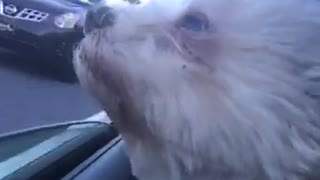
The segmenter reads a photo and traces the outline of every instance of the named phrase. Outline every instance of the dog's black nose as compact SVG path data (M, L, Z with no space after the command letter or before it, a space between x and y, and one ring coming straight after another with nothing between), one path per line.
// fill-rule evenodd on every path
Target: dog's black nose
M85 18L84 27L84 31L85 33L89 33L95 29L104 28L113 25L115 20L115 15L113 12L112 8L111 8L107 6L102 6L96 5L98 6L94 6L88 10L86 15Z

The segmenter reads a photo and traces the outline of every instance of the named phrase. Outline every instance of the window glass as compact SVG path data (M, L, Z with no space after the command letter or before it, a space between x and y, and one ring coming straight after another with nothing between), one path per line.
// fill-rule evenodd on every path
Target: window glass
M83 124L59 127L23 133L6 137L0 138L0 147L2 147L0 150L0 179L5 177L21 168L22 168L35 160L70 141L84 133L87 133L89 129L98 128L101 126L96 123L91 123L89 124Z

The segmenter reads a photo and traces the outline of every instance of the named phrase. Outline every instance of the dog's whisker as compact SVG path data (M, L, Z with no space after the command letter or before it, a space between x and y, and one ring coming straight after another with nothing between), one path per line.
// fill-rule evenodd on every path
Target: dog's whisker
M176 49L177 49L179 53L183 54L184 53L183 49L177 41L171 34L166 32L163 30L163 32L166 36L172 43Z

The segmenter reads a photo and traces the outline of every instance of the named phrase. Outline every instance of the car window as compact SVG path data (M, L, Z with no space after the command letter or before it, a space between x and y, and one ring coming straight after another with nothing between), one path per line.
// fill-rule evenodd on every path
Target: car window
M18 170L25 167L29 164L63 145L80 136L83 134L87 134L91 130L98 129L102 125L95 123L89 123L87 124L78 124L66 126L57 127L35 131L34 131L7 136L0 138L0 179L4 178Z

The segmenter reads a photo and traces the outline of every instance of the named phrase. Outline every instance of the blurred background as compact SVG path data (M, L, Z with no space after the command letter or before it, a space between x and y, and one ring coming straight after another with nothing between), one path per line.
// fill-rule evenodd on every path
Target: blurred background
M80 88L72 68L72 51L83 36L82 25L83 27L83 18L87 9L93 4L97 3L101 0L0 0L0 134L31 127L42 125L83 119L99 111L96 103L84 90Z

